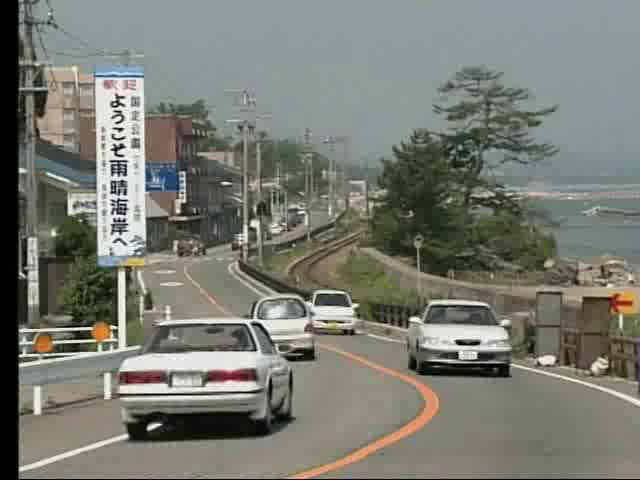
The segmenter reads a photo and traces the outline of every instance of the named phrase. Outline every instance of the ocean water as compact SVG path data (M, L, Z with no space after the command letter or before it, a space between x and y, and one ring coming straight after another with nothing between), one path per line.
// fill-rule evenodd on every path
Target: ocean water
M584 210L598 205L613 208L635 210L640 210L640 200L538 200L539 205L548 210L555 219L564 223L561 227L552 229L557 241L560 255L577 258L586 262L593 262L596 258L605 254L609 254L622 257L638 269L640 265L640 218L621 217L615 216L589 217L579 214Z

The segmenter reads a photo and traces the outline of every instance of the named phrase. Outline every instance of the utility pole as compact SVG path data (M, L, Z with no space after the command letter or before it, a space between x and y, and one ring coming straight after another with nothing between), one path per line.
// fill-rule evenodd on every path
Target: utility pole
M242 258L245 263L248 259L249 243L249 190L248 185L249 181L248 168L248 141L249 129L254 127L255 121L255 107L256 101L255 96L246 89L242 90L226 90L225 93L237 94L241 94L243 109L246 115L244 120L236 120L238 119L227 120L227 123L237 123L242 135L243 149L243 183L242 188L243 216L242 220L243 228ZM250 116L253 112L253 118Z
M345 136L343 144L344 148L343 168L342 185L343 193L345 196L345 211L348 211L350 207L350 195L349 197L350 192L348 186L349 185L348 180L347 168L348 162L348 150L349 138Z
M330 136L325 139L323 143L328 144L330 151L330 162L328 176L329 190L328 213L329 217L332 218L334 214L334 186L335 172L334 174L335 166L335 147L336 139L334 136Z
M39 65L34 62L35 54L33 35L33 27L37 24L49 24L51 23L34 20L32 8L38 0L23 1L24 45L24 62L20 63L25 69L24 86L18 90L24 94L25 104L24 152L26 175L25 187L26 201L27 270L28 286L27 290L28 302L28 326L33 327L40 317L39 286L39 262L37 200L37 174L35 160L36 127L35 122L35 93L49 90L46 86L35 88L34 83L34 71ZM50 11L50 21L52 20Z
M257 205L261 205L263 201L262 190L262 161L261 144L262 144L260 136L261 132L256 129L255 133L256 143L257 193ZM263 246L263 221L261 212L256 211L256 215L258 219L258 228L257 235L259 258L259 265L263 267L263 255L264 251ZM258 119L264 119L271 118L271 114L262 114L256 116L256 123Z
M307 231L307 241L311 241L311 199L312 165L313 154L311 150L311 130L306 127L304 135L304 150L305 176L306 208L306 215L305 215Z

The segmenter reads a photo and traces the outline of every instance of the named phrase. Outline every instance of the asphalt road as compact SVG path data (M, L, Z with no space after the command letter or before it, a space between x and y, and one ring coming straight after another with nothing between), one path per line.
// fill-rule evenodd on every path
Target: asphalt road
M325 464L333 464L323 470L326 478L426 478L431 477L522 478L634 478L640 474L640 409L609 395L574 384L514 368L512 378L456 374L420 376L406 369L406 354L403 345L359 335L353 337L321 336L320 343L358 357L322 349L317 362L292 362L296 374L294 419L267 438L255 438L243 430L220 424L187 425L178 427L163 426L151 433L151 441L131 444L123 438L117 402L99 402L79 407L71 407L40 417L20 417L20 466L113 437L112 443L21 474L22 478L282 478ZM230 275L224 249L219 249L202 259L189 259L154 265L144 275L158 302L173 301L182 308L176 315L243 313L258 294ZM334 462L360 448L359 461L339 467ZM408 424L416 426L417 432L403 439L393 433ZM369 445L388 434L385 448L376 450ZM410 381L432 394L427 405L415 386ZM160 288L153 283L182 282L181 286ZM174 269L174 274L153 274L152 269Z

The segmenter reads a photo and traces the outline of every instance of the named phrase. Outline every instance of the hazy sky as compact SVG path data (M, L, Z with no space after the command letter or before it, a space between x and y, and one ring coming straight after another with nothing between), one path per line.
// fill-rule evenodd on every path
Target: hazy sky
M406 137L413 127L437 126L430 107L437 86L463 65L484 63L505 73L506 81L530 88L541 104L560 104L560 109L538 135L562 148L556 161L572 168L584 163L613 173L640 164L640 26L640 0L633 0L215 0L50 0L57 22L77 39L52 31L44 36L49 51L90 53L81 40L95 49L136 49L145 53L147 102L166 100L185 102L204 97L215 108L217 124L234 114L224 88L255 88L259 109L273 113L269 125L275 135L298 135L305 126L312 128L316 139L330 133L350 136L352 160L389 155L391 146ZM56 64L75 63L90 66L95 60L74 59L50 53Z

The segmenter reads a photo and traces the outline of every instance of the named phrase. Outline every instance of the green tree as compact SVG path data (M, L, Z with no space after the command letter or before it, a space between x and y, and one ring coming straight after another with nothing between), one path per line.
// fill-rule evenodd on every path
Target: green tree
M530 132L541 125L545 118L557 111L558 105L534 110L525 108L522 103L532 99L531 92L526 88L506 86L502 81L504 74L482 65L464 67L438 89L440 98L433 105L433 113L444 118L448 124L447 130L440 135L453 167L460 173L460 180L467 188L463 199L468 206L471 202L473 192L479 188L490 188L489 184L481 180L481 175L491 168L505 163L531 164L553 157L558 153L558 149L550 143L536 142Z
M416 234L421 234L425 239L423 251L425 262L434 272L440 272L446 269L447 264L456 251L464 245L465 239L464 227L468 220L468 215L455 201L455 179L438 140L424 130L415 130L407 141L393 147L395 161L383 160L383 171L379 183L381 188L386 189L387 193L380 208L375 209L373 223L373 237L375 243L388 251L410 255L414 254L413 239Z
M56 256L65 257L87 257L96 254L97 246L97 233L95 228L82 217L67 216L58 230L54 245L54 252Z
M60 293L62 307L65 312L72 317L74 324L79 325L90 325L96 321L105 321L110 322L113 314L113 300L116 294L114 276L112 271L98 266L96 255L84 257L77 257L67 277Z

